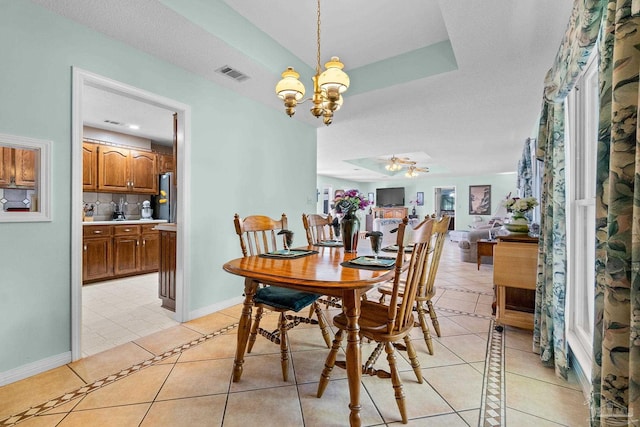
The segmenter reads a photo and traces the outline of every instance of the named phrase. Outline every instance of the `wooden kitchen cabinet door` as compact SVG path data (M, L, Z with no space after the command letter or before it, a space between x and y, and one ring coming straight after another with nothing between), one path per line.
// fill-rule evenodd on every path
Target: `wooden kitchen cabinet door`
M97 180L98 176L97 172L98 164L98 145L91 143L83 143L82 160L83 158L83 191L96 191L98 187Z
M174 156L169 154L158 154L158 173L161 174L169 172L175 172L174 160Z
M123 236L114 238L114 275L122 275L134 273L138 271L140 263L139 236Z
M7 147L0 147L0 187L4 187L8 186L11 182L11 166L12 162L11 153L12 149Z
M130 170L131 190L136 193L153 194L157 194L158 190L158 179L156 154L151 152L131 151L130 156Z
M129 150L105 145L101 145L98 150L98 190L104 191L121 192L128 192L130 183L129 158Z
M158 270L160 262L160 236L158 232L154 232L141 235L141 261L140 272L152 272Z
M39 150L27 149L14 149L15 171L15 181L17 186L24 187L35 188L37 171L36 170L36 155Z
M112 247L112 240L111 236L103 237L85 238L83 241L83 282L91 281L109 277L113 274Z

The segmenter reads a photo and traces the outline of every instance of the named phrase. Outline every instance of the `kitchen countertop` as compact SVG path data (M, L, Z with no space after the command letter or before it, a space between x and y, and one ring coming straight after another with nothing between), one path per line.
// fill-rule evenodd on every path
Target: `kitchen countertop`
M159 219L145 220L140 219L136 220L131 220L117 221L113 220L101 221L95 221L83 222L83 225L120 225L143 224L150 224L167 223L167 220L157 220Z

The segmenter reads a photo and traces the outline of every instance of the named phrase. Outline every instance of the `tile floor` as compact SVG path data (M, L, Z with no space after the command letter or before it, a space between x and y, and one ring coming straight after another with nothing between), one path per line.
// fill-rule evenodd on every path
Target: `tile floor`
M262 339L258 340L252 354L246 358L242 380L236 384L231 381L236 328L241 306L236 306L132 341L64 366L0 388L0 426L225 426L347 426L348 396L345 372L336 367L322 399L315 398L318 379L328 351L316 326L298 327L290 332L291 357L289 382L281 381L278 347ZM401 351L399 359L411 426L588 426L588 406L574 376L567 382L554 377L553 370L541 366L536 355L531 352L531 332L508 327L501 335L493 330L490 308L492 297L492 267L484 264L478 272L475 264L459 262L457 246L450 241L445 248L438 276L438 292L435 303L443 337L434 337L435 355L430 356L418 330L414 337L425 381L419 385ZM366 376L362 381L362 425L367 426L401 425L390 381ZM372 344L365 344L362 352L365 357ZM268 315L265 319L273 323L276 315ZM378 365L383 368L387 362L382 358Z
M158 294L158 273L154 273L95 283L83 286L82 293L82 353L84 358L179 324L173 318L173 312L163 309Z

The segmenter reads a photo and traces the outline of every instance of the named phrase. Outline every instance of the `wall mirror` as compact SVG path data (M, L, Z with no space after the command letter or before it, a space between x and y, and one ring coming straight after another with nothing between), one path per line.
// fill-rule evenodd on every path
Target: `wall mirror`
M40 140L17 136L0 134L0 222L40 222L51 221L51 172L51 141Z

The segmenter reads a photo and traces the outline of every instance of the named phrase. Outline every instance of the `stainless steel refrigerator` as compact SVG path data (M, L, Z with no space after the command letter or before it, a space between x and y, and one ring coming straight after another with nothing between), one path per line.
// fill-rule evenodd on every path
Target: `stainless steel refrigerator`
M154 218L168 220L168 222L172 223L176 222L176 191L174 175L172 172L159 175L159 194L154 197Z

